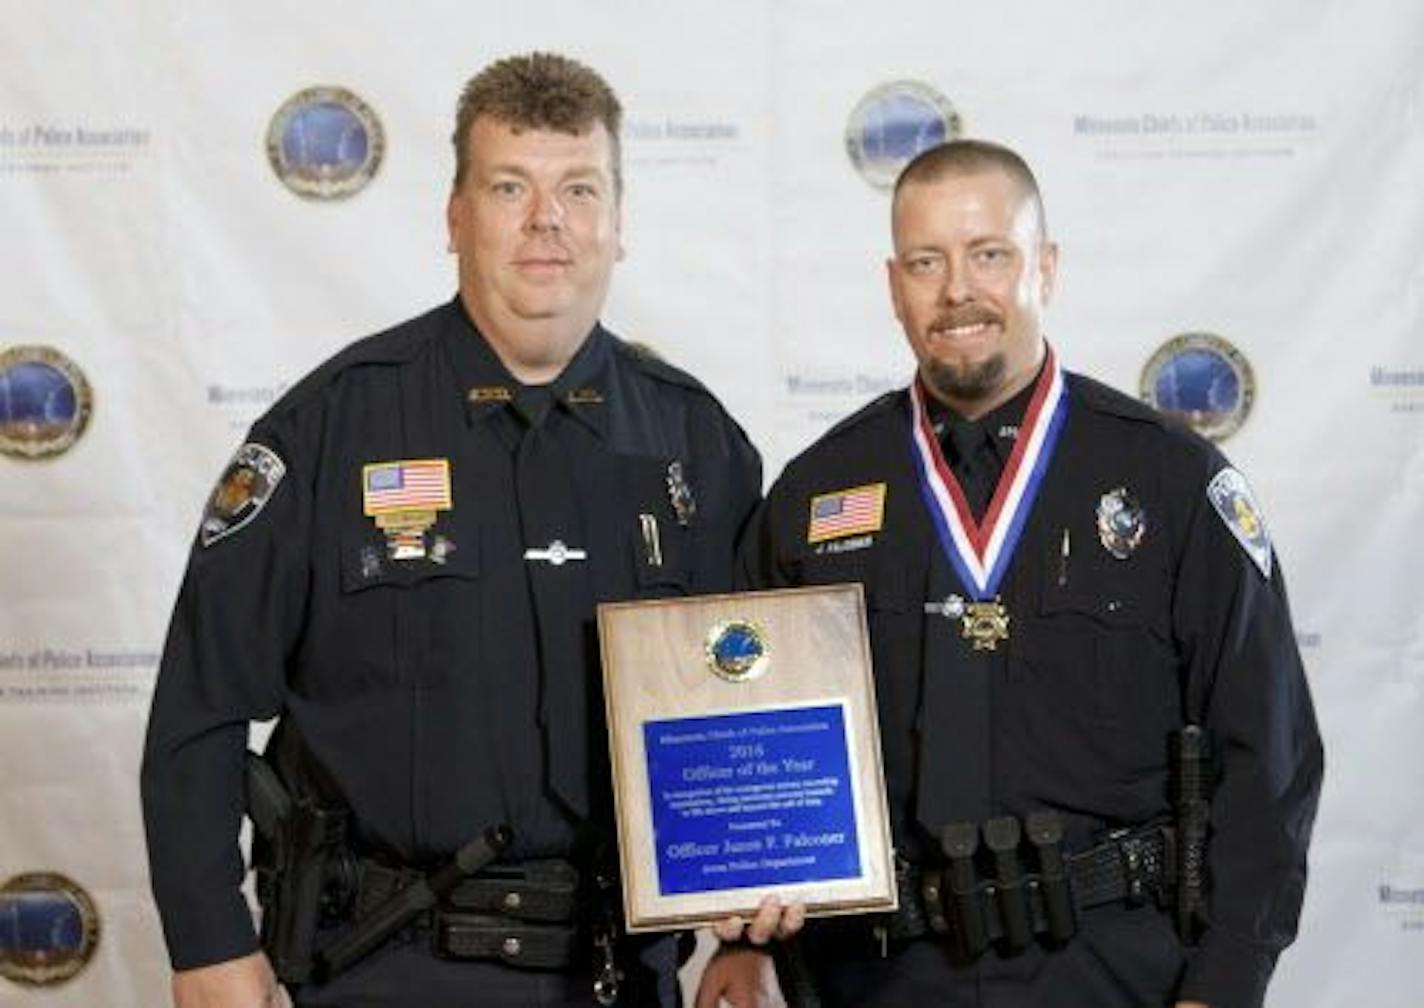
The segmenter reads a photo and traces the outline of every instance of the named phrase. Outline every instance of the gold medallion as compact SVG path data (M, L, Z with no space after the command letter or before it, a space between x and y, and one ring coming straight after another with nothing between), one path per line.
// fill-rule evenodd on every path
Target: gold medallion
M962 636L971 643L974 651L996 651L998 641L1008 640L1010 617L1007 610L997 596L991 601L970 602L966 605L962 621Z

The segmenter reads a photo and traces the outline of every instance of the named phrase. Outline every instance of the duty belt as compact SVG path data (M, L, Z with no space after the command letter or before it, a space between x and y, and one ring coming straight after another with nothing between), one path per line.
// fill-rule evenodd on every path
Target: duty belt
M1034 812L1023 825L1011 817L990 820L981 827L971 823L946 826L941 837L947 863L926 868L902 862L896 867L901 909L876 926L880 942L913 940L931 933L945 936L957 957L972 961L993 945L1009 953L1021 951L1038 939L1060 945L1075 936L1079 912L1108 904L1141 905L1150 900L1163 909L1170 904L1176 872L1176 844L1173 830L1164 823L1111 831L1089 849L1065 855L1061 852L1062 828L1056 814Z
M406 932L407 940L417 940L428 934L433 954L447 959L499 961L516 968L562 970L587 957L586 941L577 921L579 873L568 861L550 859L494 864L456 885L436 906L415 920ZM359 921L413 881L417 873L364 859L360 864L360 884L355 917Z

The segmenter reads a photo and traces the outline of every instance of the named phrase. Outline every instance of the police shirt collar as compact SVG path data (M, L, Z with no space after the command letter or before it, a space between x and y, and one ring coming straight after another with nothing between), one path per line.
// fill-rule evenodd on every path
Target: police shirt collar
M1043 362L1025 387L1007 401L972 422L933 395L924 396L929 418L941 442L945 442L949 427L976 424L987 433L1000 466L1006 464L1014 445L1017 435L1047 358L1046 353Z
M456 295L451 304L451 323L447 328L449 349L458 385L463 394L468 419L473 423L512 406L524 385L511 374L470 318L460 298ZM597 323L573 358L557 378L547 386L558 406L603 438L607 434L606 381L612 337Z

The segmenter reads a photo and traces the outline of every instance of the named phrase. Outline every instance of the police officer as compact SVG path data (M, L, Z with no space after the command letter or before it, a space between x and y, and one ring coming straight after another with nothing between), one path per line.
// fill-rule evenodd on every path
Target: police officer
M274 741L311 771L298 785L345 811L356 888L374 878L410 881L448 865L455 850L497 823L513 828L502 866L516 874L529 860L569 859L580 872L612 836L593 610L597 602L727 589L732 579L734 538L760 493L759 459L736 424L697 381L613 336L597 322L620 246L619 101L597 73L565 57L539 53L494 62L468 83L458 105L448 241L459 262L459 295L449 303L347 348L301 382L255 424L208 504L175 609L149 721L142 784L153 884L175 973L173 992L180 1007L278 1004L281 995L238 886L245 875L237 838L244 809L243 764L249 721L280 718ZM542 948L540 970L524 970L517 936L478 952L488 933L446 934L436 911L421 914L343 972L295 985L297 1005L591 1005L594 951L580 947L550 966L556 949ZM673 1004L675 952L670 939L617 949L618 1004ZM326 907L316 944L352 931L357 910Z
M919 364L912 386L869 403L788 465L753 522L743 553L753 584L768 587L855 581L865 584L893 832L905 885L899 918L815 921L797 939L826 1003L838 1005L1242 1007L1260 1005L1277 957L1295 934L1323 755L1277 559L1247 482L1212 445L1133 399L1064 369L1041 329L1058 270L1036 182L1019 155L991 143L957 140L924 152L908 165L896 184L888 278L895 310ZM973 955L973 930L942 902L957 863L980 898L1001 866L983 848L997 832L1007 865L1033 864L1019 830L1043 810L1063 833L1053 848L1070 861L1075 934L1050 943L1037 932L1010 942L1011 922L1002 910L988 948ZM724 992L752 990L757 956L741 949L725 951L708 969L699 1005ZM1209 786L1209 843L1188 842L1176 798L1186 767ZM1185 756L1169 767L1169 740L1201 739L1187 724L1204 725L1215 762ZM1000 910L1013 887L1002 885L978 907ZM1204 896L1207 908L1192 913L1189 895ZM936 911L954 926L933 927Z

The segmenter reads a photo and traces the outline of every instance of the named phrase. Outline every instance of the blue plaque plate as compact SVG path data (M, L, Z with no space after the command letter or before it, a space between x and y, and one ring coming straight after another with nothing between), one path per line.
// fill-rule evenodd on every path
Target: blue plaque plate
M858 842L848 744L842 705L831 704L644 722L643 735L648 771L659 889L663 896L782 884L859 878L863 873Z

